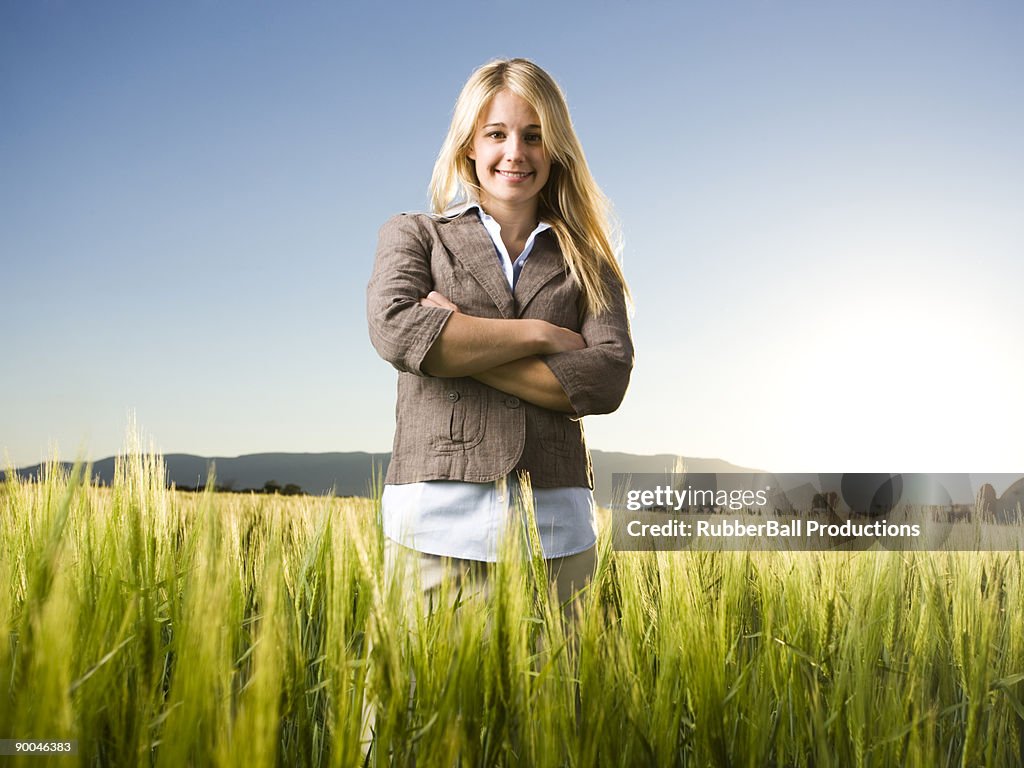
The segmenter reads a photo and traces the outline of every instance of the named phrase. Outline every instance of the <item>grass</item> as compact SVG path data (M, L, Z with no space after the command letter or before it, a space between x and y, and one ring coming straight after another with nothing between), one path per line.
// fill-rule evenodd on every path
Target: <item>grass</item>
M0 738L78 739L78 755L48 758L58 765L253 766L460 765L1019 766L1024 749L1024 570L1019 552L614 553L603 531L597 574L575 629L567 631L547 591L542 564L513 550L495 569L487 599L447 594L434 612L384 584L377 509L371 500L175 492L164 488L161 462L135 450L121 460L112 488L92 486L81 471L64 473L54 465L38 483L8 479L0 491ZM367 758L363 743L371 711L377 741ZM8 760L39 766L48 760L34 755Z

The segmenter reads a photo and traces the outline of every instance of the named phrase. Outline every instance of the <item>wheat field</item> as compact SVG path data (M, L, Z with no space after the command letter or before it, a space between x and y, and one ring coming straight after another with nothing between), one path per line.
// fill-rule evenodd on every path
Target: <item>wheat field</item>
M160 457L132 449L120 461L111 488L89 483L87 469L64 472L55 463L37 483L7 477L0 494L0 739L77 740L78 754L7 756L14 765L153 766L495 766L1020 766L1024 749L1024 572L1020 553L625 553L612 551L604 529L595 581L569 624L547 591L543 567L525 537L508 546L485 600L448 596L433 610L384 585L378 507L372 500L182 492L166 489Z

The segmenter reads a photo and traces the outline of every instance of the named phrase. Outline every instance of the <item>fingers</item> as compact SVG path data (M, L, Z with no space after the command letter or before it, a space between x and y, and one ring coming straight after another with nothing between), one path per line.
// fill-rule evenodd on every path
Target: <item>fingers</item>
M567 342L567 344L570 350L578 350L583 349L587 346L585 341L581 334L571 331L567 331L569 335Z
M459 308L440 293L436 291L431 291L428 295L420 300L420 306L436 307L450 310L454 312L458 312Z
M553 343L555 352L562 352L579 350L586 347L586 343L582 335L578 333L565 328L554 326L554 334Z
M439 292L435 291L431 291L426 298L433 300L440 307L454 311L458 311L458 307Z

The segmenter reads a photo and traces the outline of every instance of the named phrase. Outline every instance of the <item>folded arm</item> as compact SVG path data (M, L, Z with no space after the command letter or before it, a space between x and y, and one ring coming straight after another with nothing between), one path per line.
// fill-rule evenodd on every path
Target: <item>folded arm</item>
M617 283L611 306L603 313L596 315L588 312L583 319L580 331L585 344L583 348L540 357L561 385L571 405L571 410L577 416L611 413L619 407L628 386L633 365L634 353L624 293ZM606 273L606 280L614 282L616 278L610 272Z
M536 356L581 348L584 342L579 334L543 321L528 320L489 320L461 314L458 307L434 290L420 301L423 306L450 310L452 314L447 325L427 355L423 367L430 372L443 371L434 375L453 376L468 375L489 386L545 408L571 413L573 408L562 386L549 367ZM517 355L510 360L502 359L509 354ZM528 338L531 332L536 336L532 339Z
M373 273L366 293L370 338L379 355L399 370L421 376L473 376L483 383L539 406L580 416L616 410L624 394L632 367L633 351L623 299L619 297L611 309L597 317L586 315L579 334L540 319L501 319L474 317L460 313L455 305L433 290L429 238L412 216L397 216L382 226Z
M374 268L367 290L367 311L371 341L381 356L399 370L421 376L457 377L474 375L529 356L551 354L584 347L584 342L579 334L540 319L508 319L475 317L463 314L441 294L434 292L430 263L430 244L413 216L396 216L381 228Z
M442 295L433 291L420 301L422 305L452 312L449 322L425 360L425 369L432 370L432 355L439 349L448 349L447 356L438 354L438 371L459 371L435 375L469 375L490 386L542 407L579 416L611 412L617 409L627 389L633 362L633 349L624 298L619 292L608 311L598 316L587 314L583 321L580 334L540 321L544 325L559 332L548 337L548 346L555 346L555 351L532 354L488 367L480 362L489 356L496 360L516 345L511 341L502 350L488 351L486 345L500 343L497 336L489 336L479 322L484 319L466 316L459 312L459 308ZM530 323L529 319L485 323ZM479 326L483 334L474 338L471 331Z
M562 385L554 375L551 370L539 357L531 356L500 365L474 375L477 380L492 387L544 408L569 414L576 413Z
M624 307L622 312L585 320L581 330L587 346L546 355L525 357L477 373L472 376L485 384L539 406L579 417L614 412L620 405L629 383L633 362L633 348Z
M437 306L422 306L419 300L431 290L433 282L430 265L430 241L413 216L398 215L392 218L381 227L373 271L367 287L367 316L370 340L380 356L400 371L420 376L428 375L422 368L424 358L448 321L451 311Z
M538 319L497 319L474 317L460 313L459 308L438 292L432 291L419 302L423 307L442 309L452 313L423 360L423 370L431 375L445 377L472 376L503 391L519 395L532 402L532 398L518 392L511 392L508 387L521 383L539 388L536 394L559 387L548 369L535 356L583 348L584 342L580 334ZM540 375L541 381L532 381Z

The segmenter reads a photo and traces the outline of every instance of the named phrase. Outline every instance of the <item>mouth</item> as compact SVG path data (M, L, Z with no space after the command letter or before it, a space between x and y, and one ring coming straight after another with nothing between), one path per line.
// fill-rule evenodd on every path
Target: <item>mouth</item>
M504 178L514 181L521 181L527 179L534 174L531 172L524 172L495 169L496 174Z

